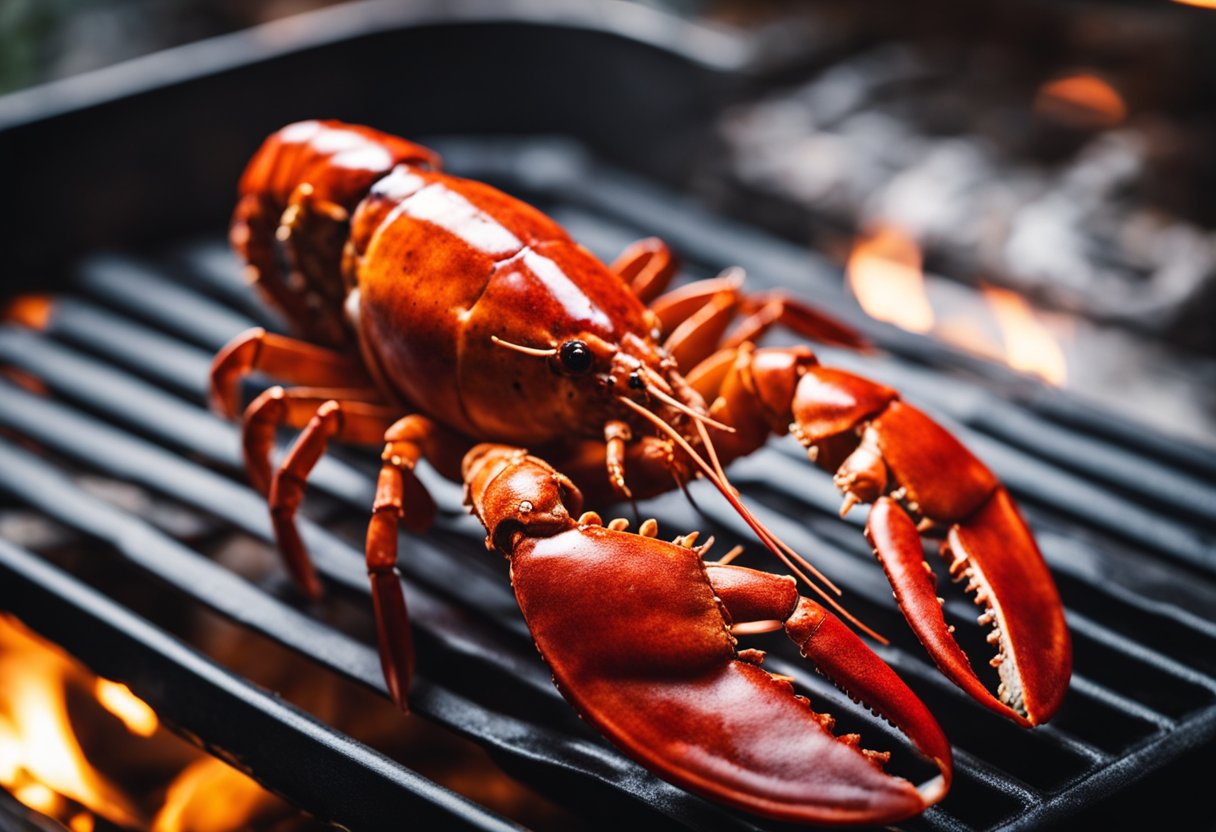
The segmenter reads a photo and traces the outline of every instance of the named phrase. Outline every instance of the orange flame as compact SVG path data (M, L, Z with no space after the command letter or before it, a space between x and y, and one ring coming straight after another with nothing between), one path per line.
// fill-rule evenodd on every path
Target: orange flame
M986 358L1004 362L1015 369L1035 375L1056 386L1064 385L1066 377L1066 363L1062 347L1046 326L1037 319L1028 303L1013 291L984 286L982 290L992 314L991 319L950 315L938 322L927 294L920 250L914 241L901 231L890 227L882 227L857 241L847 263L847 275L850 287L864 311L872 317L914 332L930 333Z
M1080 73L1055 79L1042 85L1036 93L1034 107L1039 114L1070 126L1085 129L1096 129L1112 127L1124 121L1127 116L1127 108L1120 94L1107 82L1092 74Z
M29 808L65 823L72 832L93 832L98 816L125 828L172 832L222 832L251 828L254 821L281 819L291 811L287 805L248 777L217 759L191 749L186 751L197 760L179 772L157 812L160 794L154 791L141 798L125 794L90 762L77 739L69 713L69 693L92 693L97 715L104 708L118 718L135 737L148 738L158 735L161 741L177 742L161 730L155 712L123 684L91 676L68 656L36 636L11 617L0 614L0 785ZM73 714L83 716L76 706L89 700L73 697ZM185 763L175 751L173 770ZM152 827L147 819L155 815Z
M864 311L873 318L891 323L909 331L926 332L933 328L934 316L925 291L920 249L912 239L894 227L881 227L874 232L859 239L854 247L847 264L847 274L850 287Z
M1063 386L1067 376L1065 356L1058 342L1041 322L1036 319L1030 306L1020 295L1008 290L985 285L983 292L991 307L1005 342L1007 363L1013 368L1036 375L1055 386Z
M1216 0L1174 0L1172 1L1178 4L1202 8L1212 9L1216 9Z
M59 816L66 810L65 797L122 825L134 826L139 813L128 799L90 765L76 739L68 715L65 683L79 673L64 655L50 651L30 636L12 627L0 631L0 678L4 679L3 696L0 700L0 784L9 789L18 800L44 814Z
M120 719L131 733L144 737L152 737L160 726L158 719L152 708L134 695L126 685L101 678L95 680L94 693L99 703L114 715Z
M152 832L223 832L245 827L250 820L279 805L280 801L261 788L256 782L241 772L214 758L207 757L198 760L185 769L169 788L166 799L152 826Z

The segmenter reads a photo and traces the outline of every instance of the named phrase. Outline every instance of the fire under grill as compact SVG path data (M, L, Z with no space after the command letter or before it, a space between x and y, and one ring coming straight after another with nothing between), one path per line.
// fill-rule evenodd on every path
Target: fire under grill
M333 674L383 695L361 541L374 493L375 451L338 447L314 469L300 529L330 592L316 608L305 606L277 566L235 570L225 554L235 542L267 551L273 540L264 501L245 482L237 428L206 410L207 369L215 350L249 325L280 326L252 295L224 243L222 220L171 230L150 214L154 235L116 234L124 249L75 242L71 267L4 285L5 294L55 287L53 314L42 330L7 322L0 327L0 607L79 658L98 674L124 682L178 732L234 763L314 817L352 829L382 829L409 821L437 828L515 829L518 822L419 774L308 714L184 642L164 607L200 608L307 659L311 673ZM1216 741L1216 452L1159 435L932 340L866 322L843 298L839 270L758 228L711 214L655 180L604 160L603 148L541 136L507 139L463 134L430 140L455 173L488 181L543 208L595 252L609 259L634 238L660 235L682 256L685 280L742 264L754 288L791 288L863 328L882 349L871 356L817 348L822 360L891 384L950 428L1007 483L1032 526L1059 585L1074 642L1074 676L1063 710L1050 724L1027 732L989 714L938 674L895 610L889 587L861 533L863 511L839 518L839 494L793 442L780 442L732 466L732 477L762 520L842 586L849 609L893 641L879 651L936 714L956 749L956 781L949 798L903 829L1042 829L1086 819L1134 821L1163 811L1208 813L1200 788L1204 754ZM504 563L484 551L482 529L460 506L460 488L422 471L441 511L431 534L403 537L400 562L420 655L411 703L416 715L482 747L502 769L564 808L585 829L638 821L665 827L720 830L780 828L711 804L657 780L582 725L554 688L515 606ZM747 565L770 566L737 517L708 489L694 484L695 507L677 493L644 504L666 537L694 529L749 546ZM821 679L786 646L774 640L766 668L786 675L871 748L904 747L897 734ZM944 609L974 658L989 655L968 599L951 590ZM105 104L126 120L149 102L143 93Z

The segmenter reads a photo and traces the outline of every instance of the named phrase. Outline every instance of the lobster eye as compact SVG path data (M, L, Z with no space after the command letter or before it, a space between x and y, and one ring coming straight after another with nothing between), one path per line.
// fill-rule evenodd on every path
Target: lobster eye
M567 371L573 374L581 374L590 370L593 363L593 355L587 344L580 340L570 340L561 345L559 355L562 366Z

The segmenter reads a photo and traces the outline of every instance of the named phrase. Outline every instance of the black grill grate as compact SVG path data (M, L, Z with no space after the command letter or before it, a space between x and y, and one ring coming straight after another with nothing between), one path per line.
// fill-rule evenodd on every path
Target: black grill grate
M1075 674L1065 708L1051 725L1025 732L986 713L937 674L899 620L885 582L860 533L861 516L838 519L839 499L828 478L805 464L797 447L780 443L735 465L733 476L773 527L843 586L851 608L894 640L882 654L934 709L958 753L957 785L944 804L906 825L907 829L1032 828L1083 817L1124 791L1152 803L1158 777L1216 738L1216 559L1216 457L1144 432L925 341L883 329L873 334L891 352L867 357L823 349L822 358L894 384L950 426L994 468L1021 502L1059 581L1075 643ZM83 260L46 331L0 327L0 362L42 381L46 396L0 381L0 486L13 500L108 546L176 591L367 686L383 691L374 645L328 626L322 610L296 610L290 588L257 586L228 572L191 545L85 492L71 475L84 470L127 481L212 516L221 526L267 542L272 538L263 502L243 481L237 429L205 410L206 367L218 346L254 322L275 325L240 282L236 266L216 237L144 258L100 254ZM435 533L403 542L401 563L420 644L420 682L411 699L417 712L481 743L510 771L562 801L591 799L597 819L641 819L704 829L751 829L755 822L668 787L620 756L582 726L553 689L516 610L502 565L483 551L481 528L461 510L458 487L430 476L442 513ZM26 551L5 542L0 548L0 603L107 674L126 681L169 719L321 818L373 829L400 820L402 813L480 828L502 828L507 822L293 712ZM490 180L543 206L596 251L610 257L622 242L650 233L665 237L687 258L690 277L743 262L758 287L779 284L808 291L837 277L782 242L704 214L654 185L589 161L563 143L468 140L440 142L454 171ZM372 502L374 453L337 452L316 468L301 528L322 574L337 595L368 595L358 532ZM666 532L702 528L747 541L736 517L700 490L702 517L675 494L648 505ZM883 746L886 730L776 647L770 668L796 676L822 708L861 724L868 746ZM958 595L947 602L947 615L966 626L974 607ZM346 786L320 788L312 777L336 764ZM204 717L219 707L227 713L220 731ZM173 685L182 681L198 693L182 700ZM851 316L832 293L824 304Z

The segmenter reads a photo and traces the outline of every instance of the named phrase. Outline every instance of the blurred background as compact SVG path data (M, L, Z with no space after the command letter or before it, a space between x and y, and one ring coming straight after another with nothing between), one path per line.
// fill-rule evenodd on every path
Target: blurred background
M266 21L335 3L331 0L169 0L6 0L0 8L0 93L49 80L88 71L160 49L252 26Z

